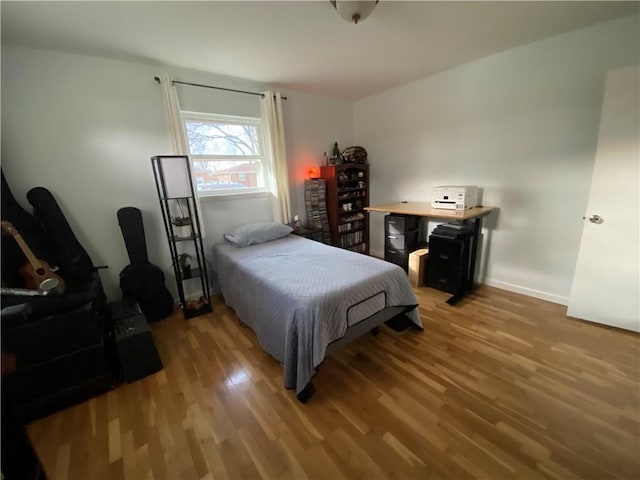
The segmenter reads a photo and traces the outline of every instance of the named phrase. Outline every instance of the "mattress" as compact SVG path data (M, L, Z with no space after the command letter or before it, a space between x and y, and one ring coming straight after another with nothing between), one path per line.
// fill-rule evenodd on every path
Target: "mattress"
M284 238L242 248L226 243L213 245L214 270L227 306L234 309L239 319L254 331L262 348L284 366L284 386L300 393L310 381L316 369L324 359L328 345L344 336L347 330L387 306L406 306L408 318L418 327L423 327L416 307L418 303L405 272L399 266L371 257L330 246L294 235L289 235Z

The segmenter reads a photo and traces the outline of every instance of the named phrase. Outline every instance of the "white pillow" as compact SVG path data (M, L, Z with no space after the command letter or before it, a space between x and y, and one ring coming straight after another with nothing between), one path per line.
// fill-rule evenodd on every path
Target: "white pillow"
M277 223L265 222L257 223L243 225L236 228L231 232L223 235L224 239L230 243L238 247L242 247L262 243L283 237L289 234L294 229L288 225Z

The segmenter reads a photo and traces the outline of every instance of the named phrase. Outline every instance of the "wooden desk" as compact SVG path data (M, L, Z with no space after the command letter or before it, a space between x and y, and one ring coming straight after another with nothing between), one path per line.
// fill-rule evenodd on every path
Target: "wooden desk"
M465 273L465 277L458 291L450 298L446 302L452 305L457 302L473 289L474 283L478 241L480 237L481 225L481 219L495 209L495 207L475 207L462 210L454 210L438 209L432 208L430 203L412 202L396 202L381 205L366 207L365 210L372 212L378 212L402 215L421 217L452 222L457 221L462 223L473 222L473 226L471 238L472 242L468 268Z
M366 207L365 210L376 212L390 213L416 216L447 220L467 220L484 216L490 213L496 207L475 207L462 210L449 210L432 208L430 203L414 202L397 202L382 205Z

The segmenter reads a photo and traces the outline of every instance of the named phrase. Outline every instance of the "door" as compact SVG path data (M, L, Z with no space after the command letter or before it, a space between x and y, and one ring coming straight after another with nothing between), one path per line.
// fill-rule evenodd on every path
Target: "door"
M639 297L640 293L639 268L640 246L639 220L640 104L640 70L638 66L610 71L607 75L598 142L591 187L584 226L572 289L569 300L568 315L574 317L635 331L640 331Z

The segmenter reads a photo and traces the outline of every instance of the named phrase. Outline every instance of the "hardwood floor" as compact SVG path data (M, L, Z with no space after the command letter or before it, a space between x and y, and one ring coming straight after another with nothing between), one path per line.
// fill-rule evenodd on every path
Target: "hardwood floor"
M425 331L394 332L384 326L378 336L366 335L327 358L315 378L316 394L306 406L296 402L294 392L282 389L282 367L260 349L252 332L240 324L233 312L217 299L213 314L185 321L179 314L153 325L153 334L165 366L164 370L84 403L31 423L27 428L50 479L71 479L350 478L488 478L493 479L528 478L640 478L640 335L567 318L562 306L484 286L455 307L445 304L448 294L427 288L416 289Z

